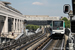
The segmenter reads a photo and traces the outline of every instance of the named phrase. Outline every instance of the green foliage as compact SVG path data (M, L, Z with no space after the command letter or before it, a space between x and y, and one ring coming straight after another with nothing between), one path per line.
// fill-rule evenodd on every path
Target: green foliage
M65 17L61 20L67 21L69 20Z
M31 30L35 30L40 27L37 25L28 24L26 27L27 29Z
M70 20L68 20L65 16L62 20L66 21L65 22L65 26L66 28L70 28Z

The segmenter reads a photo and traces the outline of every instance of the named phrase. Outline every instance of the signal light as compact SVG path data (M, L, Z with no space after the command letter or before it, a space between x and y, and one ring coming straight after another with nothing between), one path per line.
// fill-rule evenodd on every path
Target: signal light
M69 4L65 4L64 7L64 13L69 13L70 11L70 5Z
M68 6L65 6L65 11L63 12L68 12Z

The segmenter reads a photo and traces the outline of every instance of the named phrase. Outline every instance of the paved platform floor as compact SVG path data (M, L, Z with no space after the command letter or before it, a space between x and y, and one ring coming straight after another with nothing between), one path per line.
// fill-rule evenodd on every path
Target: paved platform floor
M15 35L9 34L3 34L5 35L1 35L1 37L5 37L14 39L20 34L13 34Z

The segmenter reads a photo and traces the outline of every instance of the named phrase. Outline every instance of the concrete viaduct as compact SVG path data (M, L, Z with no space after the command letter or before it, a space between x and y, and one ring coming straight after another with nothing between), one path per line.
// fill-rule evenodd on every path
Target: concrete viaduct
M27 24L31 24L38 25L49 25L52 20L59 20L59 17L58 16L54 16L50 17L47 15L24 15L27 21Z

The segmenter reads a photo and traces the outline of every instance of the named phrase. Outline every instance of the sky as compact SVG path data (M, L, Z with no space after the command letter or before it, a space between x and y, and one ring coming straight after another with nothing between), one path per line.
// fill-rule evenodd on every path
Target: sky
M57 16L61 17L62 16L67 17L69 15L64 13L63 12L63 6L66 4L70 4L71 8L72 11L72 1L70 0L0 0L2 1L6 1L11 3L11 5L9 5L16 9L20 11L23 15L46 15L53 16Z

